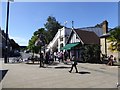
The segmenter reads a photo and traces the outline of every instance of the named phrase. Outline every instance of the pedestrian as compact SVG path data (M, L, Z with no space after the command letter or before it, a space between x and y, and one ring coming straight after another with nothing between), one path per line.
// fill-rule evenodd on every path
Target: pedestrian
M40 67L44 67L44 58L43 53L40 53Z
M117 60L115 56L113 62L113 63L117 63Z
M52 64L54 61L54 56L52 52L49 56L49 62L47 63Z
M72 64L71 70L69 72L71 73L73 69L74 66L76 70L76 73L78 73L78 72L76 64L77 66L77 60L76 60L74 55L73 54L72 59L73 63Z
M109 59L108 57L108 61L107 65L111 65L112 67L113 63L113 55L110 55Z
M49 53L47 51L45 58L45 64L48 64L49 62L48 63L49 59Z
M64 55L65 61L67 61L68 56L68 52L66 51L65 50Z
M57 55L56 51L55 53L54 51L54 61L56 61Z
M63 63L63 52L61 50L60 54L60 58L62 61Z
M61 55L59 51L57 55L58 56L58 60L60 63L61 59Z

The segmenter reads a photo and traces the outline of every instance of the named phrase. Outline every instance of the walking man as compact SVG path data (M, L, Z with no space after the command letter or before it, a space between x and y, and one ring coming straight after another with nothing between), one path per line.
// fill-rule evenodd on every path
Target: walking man
M71 73L73 69L74 66L76 70L76 73L78 73L78 72L76 64L77 66L77 60L76 60L74 55L73 54L72 59L73 63L70 71L69 72Z
M44 57L42 52L40 55L40 67L44 67Z
M69 52L65 51L64 54L65 61L67 61L68 53Z

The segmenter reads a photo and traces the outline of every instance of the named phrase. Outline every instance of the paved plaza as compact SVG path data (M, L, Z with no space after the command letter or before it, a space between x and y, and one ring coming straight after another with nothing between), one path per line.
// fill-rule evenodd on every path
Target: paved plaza
M75 73L75 69L74 68L72 73L67 72L70 70L71 65L67 65L62 63L58 63L54 65L45 65L46 68L39 68L39 64L32 64L18 63L14 63L4 64L2 61L1 65L2 65L1 69L6 70L8 70L7 73L2 80L1 83L2 88L116 88L116 85L118 81L118 67L116 66L108 66L104 64L96 64L82 63L78 63L77 68L78 66L79 73Z

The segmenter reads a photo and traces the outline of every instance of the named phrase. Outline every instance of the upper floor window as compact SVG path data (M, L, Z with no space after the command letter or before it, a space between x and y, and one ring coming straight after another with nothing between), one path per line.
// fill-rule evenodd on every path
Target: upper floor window
M59 45L61 46L59 47L63 47L63 43Z
M63 37L60 37L60 41L63 41Z
M79 38L76 34L76 39L80 39Z

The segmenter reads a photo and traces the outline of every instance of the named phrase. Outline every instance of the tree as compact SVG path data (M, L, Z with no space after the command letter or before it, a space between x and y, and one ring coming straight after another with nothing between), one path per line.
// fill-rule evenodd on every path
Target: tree
M27 48L33 52L33 57L34 55L34 53L38 53L40 48L43 46L35 46L35 43L38 39L40 34L45 35L45 36L46 37L46 33L47 33L44 28L41 28L39 29L38 30L34 32L32 37L29 41ZM47 41L47 40L45 37L45 41L46 43Z
M45 42L48 43L48 41L49 37L47 36L49 36L47 30L46 32L45 28L41 28L34 32L34 35L37 36L41 34L45 36Z
M44 25L47 30L47 34L49 35L48 41L50 42L53 38L57 32L58 30L59 29L63 27L63 25L62 27L58 21L56 21L55 17L51 16L50 15L47 19L46 25L45 23Z
M90 44L92 45L83 45L81 48L82 54L81 52L83 61L93 63L99 63L100 61L100 46L98 45L92 44L94 45Z
M120 53L120 27L118 27L114 28L114 29L110 31L110 37L108 37L108 42L111 43L109 47L110 50L113 51L119 51Z
M35 43L36 39L37 41L37 36L35 35L33 36L32 37L29 41L27 48L33 52L33 57L35 52L36 53L39 51L36 51L37 46L36 48Z

